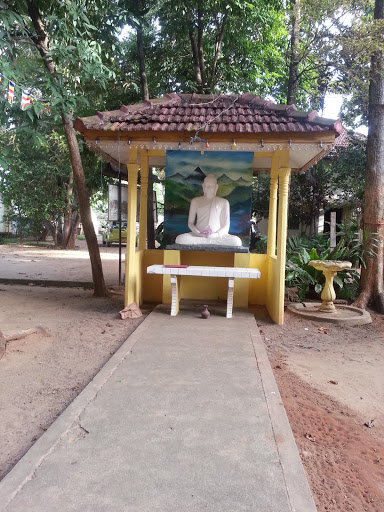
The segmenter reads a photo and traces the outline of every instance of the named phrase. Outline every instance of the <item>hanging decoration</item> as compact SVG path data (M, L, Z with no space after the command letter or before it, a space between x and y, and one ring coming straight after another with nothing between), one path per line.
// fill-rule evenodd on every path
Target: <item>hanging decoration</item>
M22 93L22 97L20 106L21 110L25 111L26 106L30 104L31 102L30 94L26 91L23 90Z
M13 82L11 81L9 81L8 94L8 101L11 106L13 104L14 94L14 90L15 86Z
M51 114L51 112L49 108L49 102L42 102L42 104L45 108L40 110L40 117L44 114L44 110L49 117Z
M8 103L12 106L14 102L16 93L16 89L21 89L22 93L20 103L20 109L24 111L28 108L26 107L36 101L36 98L25 89L18 85L12 80L8 80ZM51 116L51 112L48 101L38 100L38 101L43 107L40 111L40 117L45 113L46 115ZM0 85L2 83L3 78L8 79L0 72Z

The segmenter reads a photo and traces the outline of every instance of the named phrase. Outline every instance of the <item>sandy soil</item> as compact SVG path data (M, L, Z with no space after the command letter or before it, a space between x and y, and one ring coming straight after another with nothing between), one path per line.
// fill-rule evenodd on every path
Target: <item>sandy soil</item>
M373 315L372 325L346 327L307 321L287 312L284 326L272 325L263 309L257 308L255 313L295 437L319 512L327 511L384 512L384 359L384 317ZM107 299L94 299L91 291L80 288L56 288L0 284L0 330L6 336L40 325L46 330L8 343L0 352L0 480L61 412L86 385L143 319L121 321L118 312L123 306L122 295L116 294ZM148 314L149 307L142 310Z
M41 325L46 332L33 334L21 339L8 342L0 362L0 468L0 480L89 382L141 322L145 318L121 320L118 313L123 307L123 296L119 294L107 299L93 297L93 291L77 288L51 288L38 286L0 285L0 330L7 336ZM149 312L143 308L144 315Z

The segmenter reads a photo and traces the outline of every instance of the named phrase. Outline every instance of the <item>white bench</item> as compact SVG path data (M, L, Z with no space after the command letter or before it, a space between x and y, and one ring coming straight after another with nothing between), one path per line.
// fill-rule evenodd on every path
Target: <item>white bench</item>
M227 309L226 318L232 318L233 303L234 281L235 278L242 278L255 279L260 278L260 270L253 268L225 267L191 266L181 265L152 265L147 268L147 274L157 274L170 275L171 281L172 297L171 312L171 316L176 316L179 310L179 284L178 280L179 276L220 277L224 277L228 279Z

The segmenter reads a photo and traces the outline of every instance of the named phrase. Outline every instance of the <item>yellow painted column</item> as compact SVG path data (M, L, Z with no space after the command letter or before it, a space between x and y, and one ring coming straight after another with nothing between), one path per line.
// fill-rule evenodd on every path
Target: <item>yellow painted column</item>
M125 306L127 306L133 302L138 301L138 297L136 297L136 281L137 277L136 258L136 226L137 204L137 181L139 165L137 163L137 150L133 148L129 150L129 160L127 165L128 173L128 200L127 223L127 240L125 266Z
M279 153L275 151L272 157L271 171L270 180L270 196L269 205L268 228L267 255L270 256L276 256L276 240L277 218L278 176Z
M143 149L140 153L140 174L141 178L140 201L140 206L139 229L139 242L138 244L139 250L145 250L147 245L147 211L148 189L148 153L147 149Z
M277 245L277 261L278 283L278 324L283 324L284 320L284 304L285 282L286 247L287 233L288 203L289 180L291 171L289 167L279 169L279 201L278 222Z

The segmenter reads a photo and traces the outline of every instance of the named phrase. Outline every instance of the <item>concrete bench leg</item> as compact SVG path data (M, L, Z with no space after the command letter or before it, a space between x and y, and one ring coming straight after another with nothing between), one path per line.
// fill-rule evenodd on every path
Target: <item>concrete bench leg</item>
M179 289L178 276L176 275L171 275L171 285L172 295L171 312L171 316L175 316L178 314L179 310Z
M228 281L228 285L227 304L227 312L226 317L228 318L232 318L233 303L234 283L234 278L229 278Z

